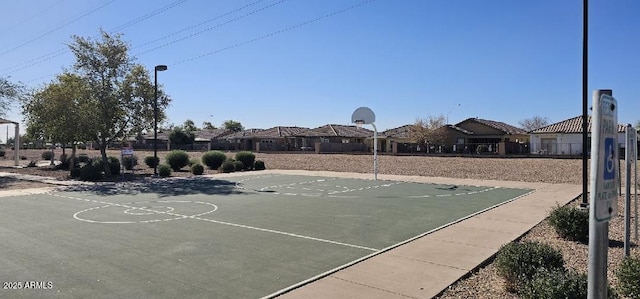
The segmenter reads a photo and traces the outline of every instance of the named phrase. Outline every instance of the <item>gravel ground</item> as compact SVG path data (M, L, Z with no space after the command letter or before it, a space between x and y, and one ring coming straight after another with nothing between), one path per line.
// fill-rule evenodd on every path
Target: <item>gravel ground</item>
M472 158L452 157L402 156L379 155L378 163L379 173L386 174L496 180L578 184L582 183L582 160L531 158L508 159L485 157ZM280 169L319 170L345 172L373 173L373 160L371 155L316 154L312 153L280 154L272 154L256 153L256 159L265 161L267 169ZM492 263L475 271L468 277L451 286L439 298L518 298L504 291L504 285ZM588 245L560 239L547 222L543 221L523 237L523 239L540 241L550 244L563 252L566 265L581 272L586 272ZM621 198L619 204L619 214L610 224L610 237L612 241L609 250L609 279L615 286L616 280L614 273L622 260L623 222L623 203ZM12 168L13 161L6 158L0 161L0 171L25 173L66 179L68 172L41 168ZM135 173L141 177L150 176L154 172L143 164L144 156L152 156L153 152L135 152L141 164L135 168ZM42 150L21 151L21 155L26 156L27 160L21 161L22 166L31 161L39 161ZM0 182L0 188L20 188L20 182ZM187 170L173 173L173 176L192 176ZM189 152L191 159L200 159L202 152ZM632 247L632 255L640 257L640 247ZM87 154L91 157L100 155L97 151L78 151ZM109 155L119 156L119 152L110 150ZM159 157L164 161L165 152L158 152ZM216 171L206 169L205 174L215 174ZM12 157L11 151L7 151L7 157ZM62 151L56 150L56 158ZM24 186L35 183L29 182ZM232 157L232 153L227 154Z

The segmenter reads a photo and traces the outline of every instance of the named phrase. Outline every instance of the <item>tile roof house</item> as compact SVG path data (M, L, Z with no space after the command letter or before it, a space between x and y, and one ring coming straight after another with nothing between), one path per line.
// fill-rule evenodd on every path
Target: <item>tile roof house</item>
M327 124L326 125L299 133L296 137L300 137L303 145L304 149L308 149L312 147L318 152L342 152L363 151L367 151L369 146L372 147L372 145L367 145L365 141L368 138L373 136L374 132L365 128L352 125Z
M253 135L255 148L256 151L281 151L300 150L303 143L303 138L298 136L303 133L309 131L309 128L284 126L278 126L257 132Z
M582 130L583 121L581 115L536 129L530 132L530 138L531 142L530 149L532 154L568 155L580 155L583 153ZM625 125L618 124L617 130L618 134L618 143L622 149L625 144ZM588 146L590 149L591 131L591 115L587 120Z

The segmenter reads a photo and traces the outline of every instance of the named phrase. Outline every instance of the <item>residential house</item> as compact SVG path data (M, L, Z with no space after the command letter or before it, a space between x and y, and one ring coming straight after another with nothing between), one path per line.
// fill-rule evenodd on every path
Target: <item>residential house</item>
M257 129L247 129L229 134L222 137L220 139L226 142L233 144L234 150L246 150L255 151L255 145L256 135L260 132L265 130L263 129Z
M578 116L548 125L530 132L530 153L534 154L559 155L582 155L583 151L583 144L582 127L583 125L582 116ZM624 148L626 139L625 132L625 125L618 124L617 129L618 134L617 141L620 148ZM591 141L591 116L588 116L587 123L587 135L588 133L587 145L588 151L590 151Z
M510 154L527 153L526 147L529 140L529 134L523 129L502 122L477 118L469 118L449 127L449 131L455 134L455 144L460 145L464 144L463 151L479 152L480 147L481 149L500 154Z
M278 126L257 132L253 136L256 151L260 152L265 151L280 151L301 150L303 146L307 146L304 142L304 138L299 136L310 129L309 128L297 127Z
M373 136L373 131L368 129L352 125L327 124L323 126L301 132L295 137L301 142L304 147L308 147L313 146L317 153L334 152L343 152L366 151L373 147L372 144L366 144L364 141Z
M221 128L216 129L201 129L194 132L195 137L194 144L194 149L207 150L234 150L236 144L232 144L227 140L223 139L222 137L229 135L233 133L233 131L227 129Z

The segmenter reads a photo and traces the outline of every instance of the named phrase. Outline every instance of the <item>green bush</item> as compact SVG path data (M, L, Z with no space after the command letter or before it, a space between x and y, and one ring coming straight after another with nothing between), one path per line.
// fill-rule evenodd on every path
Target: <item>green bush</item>
M553 209L549 216L549 224L553 227L560 237L573 241L578 241L584 243L588 241L589 231L589 211L569 206L558 206Z
M235 166L233 162L231 161L224 161L219 169L220 172L225 173L230 173L235 171Z
M125 155L127 156L123 156L123 162L122 160L123 165L126 170L133 170L136 165L138 165L138 160L137 156L133 155Z
M36 167L37 165L36 161L30 161L27 166L28 167Z
M233 161L234 167L236 172L237 171L241 171L246 168L245 167L244 164L240 161Z
M70 172L70 177L73 178L79 178L81 173L81 168L76 168L78 167L71 169Z
M205 153L204 153L202 157L202 162L210 169L218 169L227 158L225 154L223 152L217 151L209 151Z
M196 164L200 164L200 162L196 159L190 159L188 163L189 168L190 168L194 165Z
M158 166L158 172L159 176L164 178L167 177L171 176L172 169L170 166L165 164L162 164Z
M544 268L549 270L562 269L564 265L563 257L560 251L555 249L549 245L544 243L528 241L510 243L502 247L496 256L495 263L499 275L506 280L506 287L508 291L513 292L520 288L522 284L533 277L537 270Z
M109 156L107 159L108 161L108 165L111 175L119 175L121 166L119 159L113 156ZM93 166L97 168L102 171L104 168L104 164L101 157L97 157L93 159Z
M69 170L71 166L72 160L73 162L74 168L78 168L79 166L79 161L78 157L67 157L66 153L60 156L60 158L61 164L57 167L60 169L65 170Z
M3 149L0 149L0 158L3 157L5 157L6 153L7 152Z
M54 156L53 152L49 151L44 151L46 152L42 152L41 156L43 160L47 160L49 161L53 159L54 157Z
M101 179L102 177L102 169L97 167L93 164L88 164L86 165L80 169L80 175L79 173L80 180L85 181L97 181Z
M144 160L145 164L150 168L155 168L158 164L159 166L160 159L156 157L152 156L146 156Z
M248 151L241 151L235 154L235 160L242 162L246 170L247 169L253 169L254 162L255 160L255 156L252 152Z
M623 261L620 267L616 273L618 280L618 290L620 294L625 296L629 298L640 298L640 257L626 257Z
M197 175L202 175L204 172L204 166L199 163L196 163L191 166L191 170L192 174Z
M264 161L260 160L256 160L254 164L254 170L264 170L266 169Z
M172 169L174 171L178 171L182 168L188 165L189 161L189 157L187 153L185 151L181 150L174 150L170 152L167 155L165 159L167 163Z
M524 299L552 298L587 298L587 278L586 274L579 274L573 270L567 271L563 269L556 269L550 270L542 268L535 273L530 281L526 282L522 288L518 290L519 295Z
M78 159L80 163L87 163L89 162L89 158L87 154L80 154L79 156L78 154Z

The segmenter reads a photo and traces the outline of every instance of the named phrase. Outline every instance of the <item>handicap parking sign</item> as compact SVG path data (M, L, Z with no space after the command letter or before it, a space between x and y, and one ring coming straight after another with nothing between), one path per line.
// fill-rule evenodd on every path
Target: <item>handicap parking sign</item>
M604 138L605 149L605 155L603 171L604 171L603 180L610 180L615 179L615 167L616 163L615 158L615 142L614 138Z

